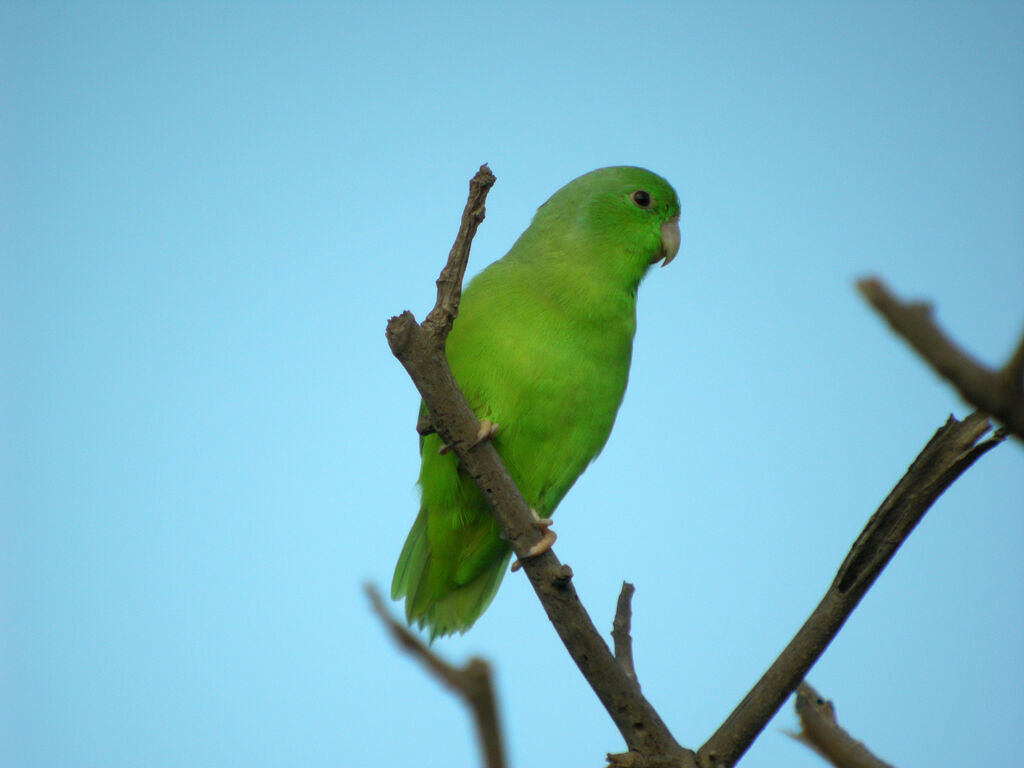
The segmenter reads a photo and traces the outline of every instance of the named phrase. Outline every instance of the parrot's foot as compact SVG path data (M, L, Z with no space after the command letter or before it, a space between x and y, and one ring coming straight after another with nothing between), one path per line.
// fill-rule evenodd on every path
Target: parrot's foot
M498 424L486 419L482 419L479 423L475 441L469 447L473 448L487 441L496 434L499 428Z
M474 448L493 437L499 429L499 425L487 419L483 419L479 421L475 440L469 446L470 449ZM446 454L452 449L452 445L444 442L437 452L442 455Z
M557 534L551 528L553 521L549 518L541 518L532 507L530 510L534 518L534 524L538 529L542 531L542 538L529 549L525 557L530 558L540 555L549 550L557 538ZM522 567L522 563L519 558L511 565L511 571L515 572Z

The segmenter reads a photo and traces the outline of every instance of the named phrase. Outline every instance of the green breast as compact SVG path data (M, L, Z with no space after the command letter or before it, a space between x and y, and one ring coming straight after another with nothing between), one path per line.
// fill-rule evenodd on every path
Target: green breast
M622 291L601 296L593 290L555 291L538 279L512 280L506 275L489 275L502 262L497 262L469 286L447 345L448 358L456 378L478 418L489 418L501 426L494 443L529 505L548 515L607 440L626 387L635 325L635 302L633 296Z

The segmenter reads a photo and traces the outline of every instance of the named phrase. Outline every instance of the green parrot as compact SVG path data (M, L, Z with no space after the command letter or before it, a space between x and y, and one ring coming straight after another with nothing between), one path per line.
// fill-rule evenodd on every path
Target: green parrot
M657 261L671 262L679 247L679 202L671 184L654 173L636 167L609 167L592 171L569 182L544 203L508 253L474 278L466 288L445 350L451 371L481 424L480 439L490 439L540 525L547 526L555 507L607 441L627 384L636 319L636 292L643 277ZM491 603L512 554L476 485L435 433L421 437L420 509L400 555L393 578L392 599L405 598L407 620L429 630L430 638L467 630ZM547 531L543 551L554 540L553 532Z

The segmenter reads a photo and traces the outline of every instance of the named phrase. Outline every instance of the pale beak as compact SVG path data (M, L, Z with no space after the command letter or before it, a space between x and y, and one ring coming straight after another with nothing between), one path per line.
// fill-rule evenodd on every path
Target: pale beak
M680 243L679 217L675 216L662 224L660 230L661 235L662 253L655 261L663 259L662 267L667 266L669 262L673 260L678 251Z

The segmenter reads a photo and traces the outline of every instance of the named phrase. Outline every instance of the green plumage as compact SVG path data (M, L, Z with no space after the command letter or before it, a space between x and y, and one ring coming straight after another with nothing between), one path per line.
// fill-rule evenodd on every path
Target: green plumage
M638 167L603 168L579 177L560 189L537 212L531 224L503 258L489 266L467 285L446 349L451 369L476 416L501 425L492 441L529 506L546 518L606 442L626 387L636 318L636 291L642 278L655 261L672 259L678 246L678 200L672 187L661 177ZM485 610L500 585L511 554L477 487L459 467L455 453L438 454L442 442L433 434L421 439L421 507L398 560L392 586L392 598L405 597L407 619L430 630L431 638L468 629Z

